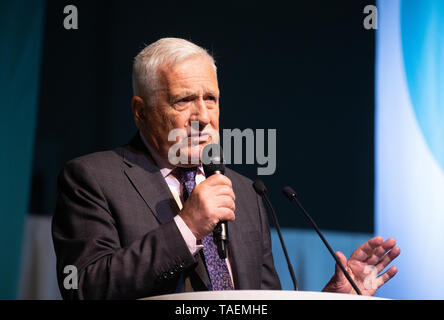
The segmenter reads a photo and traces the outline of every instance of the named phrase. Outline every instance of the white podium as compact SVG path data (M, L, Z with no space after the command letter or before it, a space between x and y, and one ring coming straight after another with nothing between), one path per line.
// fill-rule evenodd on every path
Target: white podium
M388 300L383 298L346 294L332 293L301 291L271 290L233 290L231 291L210 291L194 292L163 295L155 296L142 299L143 300Z

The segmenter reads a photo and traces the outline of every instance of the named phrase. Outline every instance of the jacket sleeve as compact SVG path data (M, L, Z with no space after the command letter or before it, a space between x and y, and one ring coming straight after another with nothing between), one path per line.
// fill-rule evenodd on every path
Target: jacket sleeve
M262 278L261 285L261 289L266 290L281 290L281 284L277 273L275 268L274 263L272 252L270 231L270 227L268 221L266 211L264 207L262 199L257 195L258 206L260 214L261 223L263 239L263 260L261 276Z
M95 179L93 170L81 160L77 159L68 163L60 174L58 179L56 208L52 223L52 234L57 260L57 276L60 289L64 299L135 299L174 291L181 273L195 265L196 261L190 252L174 221L159 226L128 246L122 247L119 240L118 227L100 186L100 182ZM68 278L67 270L72 270L73 265L77 271L77 278Z

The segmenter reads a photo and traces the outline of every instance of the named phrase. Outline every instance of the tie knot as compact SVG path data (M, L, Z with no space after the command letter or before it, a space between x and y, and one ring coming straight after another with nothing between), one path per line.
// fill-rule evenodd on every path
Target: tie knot
M196 167L188 168L177 167L174 169L174 173L175 175L181 183L186 184L184 183L195 182L195 178L197 173L197 169Z
M196 167L190 168L186 168L176 167L174 170L174 174L178 179L182 186L182 188L183 200L186 201L193 190L196 184L195 180L197 172L197 168Z

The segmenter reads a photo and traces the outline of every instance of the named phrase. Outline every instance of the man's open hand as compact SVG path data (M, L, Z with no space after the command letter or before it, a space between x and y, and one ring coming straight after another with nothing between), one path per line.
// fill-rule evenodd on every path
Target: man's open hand
M371 296L380 287L393 277L397 272L397 267L393 266L383 273L378 276L400 253L400 248L396 246L396 240L392 238L383 241L383 238L378 236L371 239L360 246L356 249L348 260L343 253L338 251L336 255L358 287L363 295ZM323 291L332 292L354 294L356 293L337 264L335 267L335 273Z

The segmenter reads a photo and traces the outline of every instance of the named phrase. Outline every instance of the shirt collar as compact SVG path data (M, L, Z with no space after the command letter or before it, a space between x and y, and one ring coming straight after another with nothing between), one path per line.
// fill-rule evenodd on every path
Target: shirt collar
M151 144L147 142L145 138L141 132L139 130L139 134L144 144L150 153L155 163L160 170L161 174L165 178L170 175L173 170L176 166L170 164L167 160L163 159ZM203 169L203 168L201 164L197 169L197 174L200 174L205 175Z

